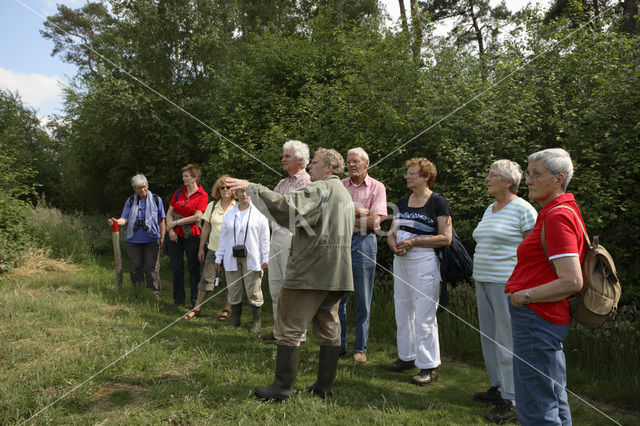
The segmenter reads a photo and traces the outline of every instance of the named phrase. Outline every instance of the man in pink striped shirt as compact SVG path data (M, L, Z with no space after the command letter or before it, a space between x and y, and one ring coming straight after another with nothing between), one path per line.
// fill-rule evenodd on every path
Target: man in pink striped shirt
M353 201L355 209L355 225L351 243L352 267L356 308L354 353L353 357L356 362L364 364L368 361L366 356L371 303L373 290L377 250L377 242L375 231L380 228L380 223L387 215L386 190L384 184L370 177L367 172L369 161L368 155L364 149L359 147L348 150L347 167L350 176L342 181ZM339 315L341 326L341 355L346 354L346 294L339 305Z

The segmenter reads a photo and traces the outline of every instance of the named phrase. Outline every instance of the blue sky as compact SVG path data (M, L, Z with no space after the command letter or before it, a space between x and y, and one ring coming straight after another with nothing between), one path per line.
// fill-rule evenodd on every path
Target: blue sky
M19 93L25 105L36 110L38 116L42 118L55 113L61 113L59 109L62 101L62 85L67 83L76 74L76 67L62 62L59 56L50 57L53 44L50 40L45 40L40 34L45 18L56 13L56 2L74 8L79 8L86 4L86 0L0 0L0 72L0 87ZM393 19L397 19L399 12L398 0L382 0ZM528 3L528 0L507 0L508 7L513 10L518 10ZM404 0L408 10L409 0ZM550 0L541 0L546 5Z
M0 86L13 92L18 91L24 103L37 111L38 116L42 117L55 113L62 100L61 95L61 84L68 81L76 73L76 67L62 62L59 58L49 56L54 44L40 35L39 30L43 28L44 17L56 13L56 8L56 0L0 0L0 69ZM74 8L81 7L85 2L81 0L58 0L57 2L66 4Z

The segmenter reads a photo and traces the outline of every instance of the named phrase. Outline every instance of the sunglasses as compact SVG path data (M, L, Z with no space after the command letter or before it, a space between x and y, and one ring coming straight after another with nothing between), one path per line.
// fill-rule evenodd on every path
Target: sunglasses
M230 190L231 188L231 186L221 186L220 189L223 190Z

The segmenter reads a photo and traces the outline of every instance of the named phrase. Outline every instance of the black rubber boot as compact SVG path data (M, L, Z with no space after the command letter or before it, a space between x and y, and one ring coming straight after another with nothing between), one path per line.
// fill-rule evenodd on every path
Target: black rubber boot
M241 323L242 303L240 303L231 306L232 312L231 320L232 319L230 326L234 327L239 327Z
M300 348L297 346L290 346L278 345L277 350L275 376L274 382L268 386L258 386L254 388L254 394L259 398L265 400L270 400L283 401L289 399L292 393L293 387L297 374Z
M259 333L261 329L261 307L257 307L252 305L252 307L253 319L252 324L249 330L250 333Z
M311 392L323 398L330 397L332 396L331 385L335 377L341 350L340 346L320 346L317 381L307 386L306 390Z

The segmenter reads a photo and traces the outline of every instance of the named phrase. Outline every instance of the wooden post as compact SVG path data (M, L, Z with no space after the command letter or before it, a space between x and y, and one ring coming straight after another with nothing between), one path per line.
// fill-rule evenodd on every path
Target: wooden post
M116 292L119 291L122 285L123 277L122 263L120 247L119 232L119 226L115 220L111 227L112 235L112 241L114 253L114 259L116 278Z

